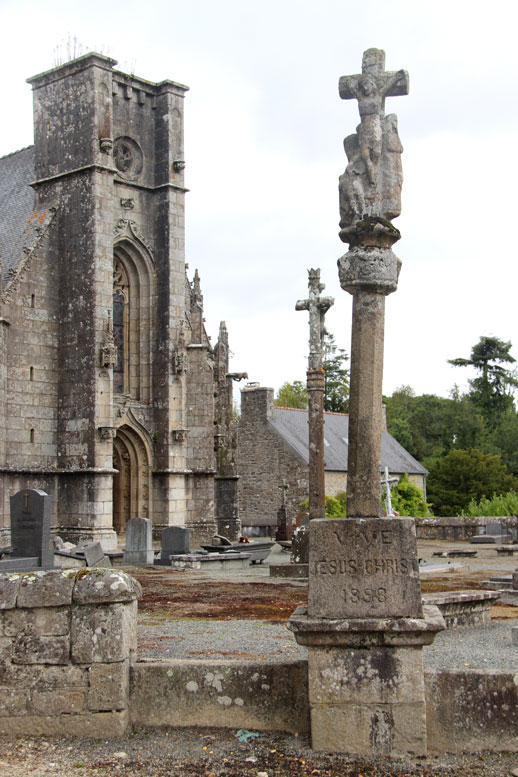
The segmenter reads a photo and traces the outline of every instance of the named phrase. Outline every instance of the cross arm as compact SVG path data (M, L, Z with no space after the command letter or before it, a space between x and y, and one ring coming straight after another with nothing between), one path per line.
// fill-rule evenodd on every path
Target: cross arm
M399 71L385 74L386 82L384 92L385 96L403 96L409 94L409 75L407 70L400 70Z
M296 311L305 310L309 310L310 306L310 301L311 300L308 299L304 300L300 300L296 302L295 309Z
M318 307L321 313L326 313L334 303L334 297L324 297L319 299L318 303Z
M352 76L341 76L339 79L339 95L341 99L351 99L356 98L357 94L359 79L362 77L358 75L354 75Z

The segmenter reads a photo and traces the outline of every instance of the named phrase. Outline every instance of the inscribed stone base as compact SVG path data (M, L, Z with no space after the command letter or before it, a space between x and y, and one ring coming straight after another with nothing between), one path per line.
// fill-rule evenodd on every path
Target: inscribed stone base
M308 617L348 619L346 618L382 618L386 617L423 618L415 526L413 518L360 518L356 519L313 519L309 525L309 551L310 557L309 572Z
M312 705L310 713L312 746L314 750L325 752L343 752L364 757L419 755L426 755L427 746L425 706L424 702L417 702L393 704L372 703L360 704L356 703L346 704Z

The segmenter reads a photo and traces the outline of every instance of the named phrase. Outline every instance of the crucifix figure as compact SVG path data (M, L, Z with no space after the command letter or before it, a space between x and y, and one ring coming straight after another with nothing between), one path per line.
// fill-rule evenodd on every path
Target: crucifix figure
M309 518L323 518L325 514L324 436L323 401L324 389L323 342L326 332L324 324L325 314L334 303L334 298L319 296L326 286L320 282L320 269L311 269L307 271L309 277L308 286L309 294L307 299L297 301L296 310L309 310L310 339L309 344L309 355L307 375L309 435Z
M390 96L408 95L409 84L408 75L404 70L393 72L385 72L385 54L382 50L374 49L369 49L363 53L362 75L342 76L339 81L339 92L342 99L357 99L361 122L359 134L359 143L361 156L365 163L370 184L376 184L377 169L381 155L383 134L381 122L385 114L385 97Z
M409 79L407 71L385 72L385 53L377 49L368 49L363 56L361 74L341 77L339 81L339 92L341 99L357 99L361 121L356 134L345 138L344 145L349 163L340 181L341 209L341 228L351 226L354 221L366 215L390 219L399 215L401 209L400 202L402 175L400 158L402 149L397 130L397 120L394 114L385 117L385 97L407 95L409 90Z

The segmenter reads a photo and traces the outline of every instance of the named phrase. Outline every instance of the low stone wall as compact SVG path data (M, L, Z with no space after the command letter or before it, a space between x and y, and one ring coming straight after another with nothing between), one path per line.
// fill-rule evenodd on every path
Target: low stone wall
M272 662L189 660L139 661L131 666L130 694L131 723L148 726L219 726L263 730L272 730L305 733L309 731L309 717L307 667L307 661Z
M135 660L137 599L141 595L139 584L120 570L85 569L41 571L0 575L0 735L103 737L123 735L130 724L149 726L215 726L308 733L309 727L307 661L252 662L238 661L139 661ZM518 751L518 677L517 673L476 670L445 670L425 674L428 748L432 751L456 751L469 750Z
M427 706L427 725L428 749L436 751L454 752L487 750L492 751L518 751L518 677L516 673L474 669L470 670L445 670L425 674L425 683Z
M14 735L90 736L101 737L120 735L126 730L129 718L129 669L136 650L136 623L137 599L141 593L140 585L123 572L101 569L39 571L0 575L0 733Z
M485 526L488 523L501 523L504 527L518 529L518 516L514 516L505 518L491 517L461 518L455 517L441 517L425 518L421 517L415 518L417 539L467 541L474 535L480 532L480 528Z

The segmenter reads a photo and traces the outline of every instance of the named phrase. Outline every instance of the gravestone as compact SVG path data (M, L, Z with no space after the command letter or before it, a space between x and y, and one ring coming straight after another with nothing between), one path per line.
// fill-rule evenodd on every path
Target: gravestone
M34 569L38 568L49 569L53 567L53 552L50 547L50 520L51 504L49 495L44 491L37 489L23 489L10 498L11 532L11 540L12 550L9 559L0 561L0 571L13 571Z
M104 553L102 546L100 542L92 542L84 545L84 555L87 567L92 567L96 565L105 558Z
M154 563L161 565L170 565L170 556L175 555L188 554L190 551L190 529L179 526L171 526L163 530L161 537L161 551L160 558Z
M123 563L131 565L145 565L154 563L154 553L152 545L152 522L150 519L137 517L130 520L126 523L126 545L124 549L124 556Z

